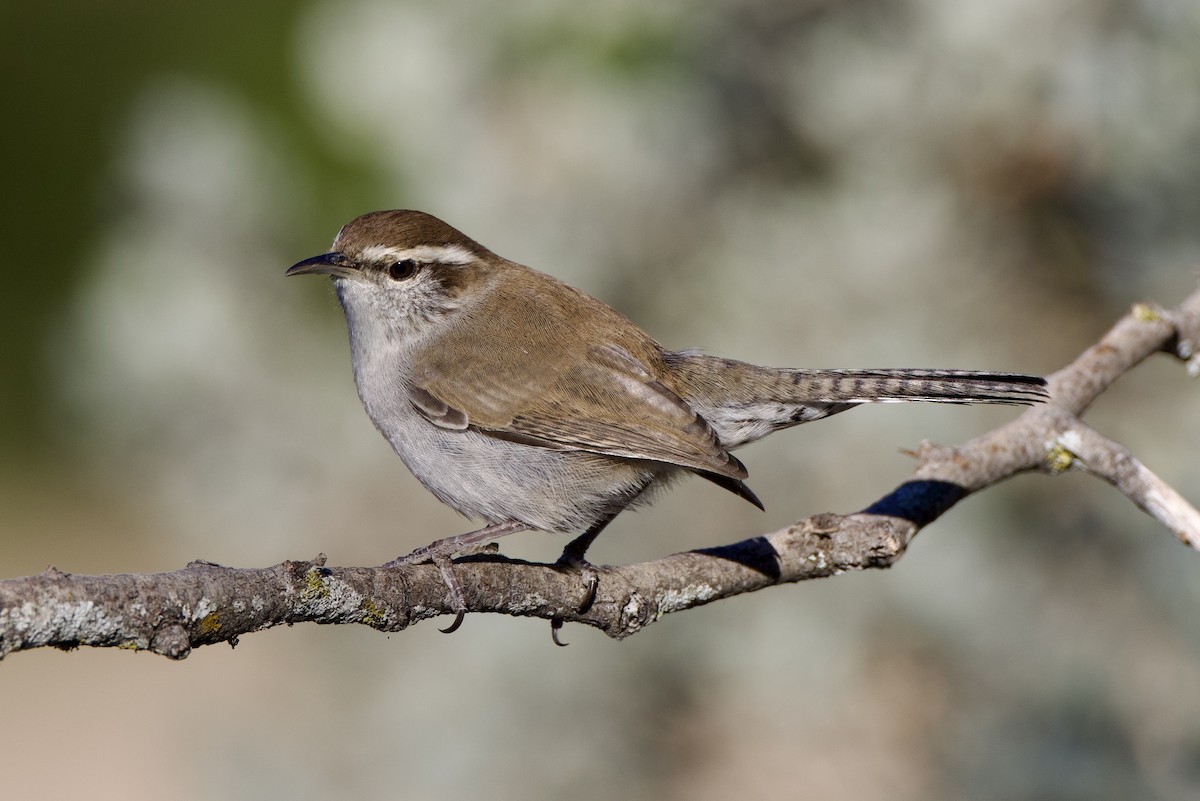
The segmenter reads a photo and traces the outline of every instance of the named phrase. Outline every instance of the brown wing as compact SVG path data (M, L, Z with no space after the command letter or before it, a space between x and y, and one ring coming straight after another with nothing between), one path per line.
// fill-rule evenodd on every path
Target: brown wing
M723 448L709 424L627 352L614 345L590 347L585 361L570 368L543 395L514 417L507 429L515 435L535 438L555 447L564 447L617 456L666 462L741 479L747 476L744 466Z
M655 378L655 369L666 370L656 345L635 328L637 356L619 345L589 343L584 332L633 327L631 323L606 306L544 275L533 273L536 280L522 298L508 293L504 299L471 311L470 337L452 332L440 338L413 369L412 404L434 424L455 430L469 426L491 436L547 447L668 463L737 480L747 476L744 466L721 446L712 428L673 391ZM511 326L521 316L527 317L532 325ZM512 305L507 310L494 305L500 302Z
M557 449L575 450L676 464L682 467L741 479L747 476L744 466L721 446L709 424L628 353L612 345L590 347L584 360L566 369L534 395L527 395L521 386L507 386L504 375L493 375L482 393L479 418L472 414L470 401L454 395L447 375L412 389L413 405L434 424L453 429L472 427L491 436ZM501 399L511 402L524 395L507 420L498 420L495 415Z

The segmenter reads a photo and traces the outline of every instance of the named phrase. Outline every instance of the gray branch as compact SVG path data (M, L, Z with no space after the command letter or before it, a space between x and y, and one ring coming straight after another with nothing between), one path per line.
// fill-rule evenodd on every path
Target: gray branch
M1048 379L1052 402L1029 409L1012 422L955 448L924 442L913 452L918 464L911 478L863 511L851 514L818 514L775 532L721 547L682 553L635 565L601 568L594 601L584 609L586 591L578 573L558 567L508 559L491 550L457 559L454 570L464 586L469 612L491 612L588 624L619 640L637 632L666 614L775 585L889 566L903 555L916 533L969 495L1017 473L1038 471L1051 475L1078 468L1104 479L1191 547L1200 549L1200 512L1123 448L1082 422L1083 413L1114 381L1155 352L1165 351L1183 359L1191 376L1200 375L1200 290L1173 312L1139 303L1097 343ZM198 561L171 573L81 576L50 569L38 575L0 580L0 658L11 652L47 646L68 649L83 645L145 650L182 660L194 647L221 642L235 644L239 636L278 625L303 622L364 624L382 631L398 631L427 618L455 612L439 570L433 565L369 568L330 568L320 556L261 569L230 568Z

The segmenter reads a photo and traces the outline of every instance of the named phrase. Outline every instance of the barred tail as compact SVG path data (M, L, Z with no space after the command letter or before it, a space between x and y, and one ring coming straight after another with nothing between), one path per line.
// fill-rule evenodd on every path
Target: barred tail
M683 398L712 426L724 448L735 448L778 430L838 414L862 403L923 401L956 404L991 404L1030 405L1048 400L1044 378L1019 374L958 370L898 369L804 369L772 368L690 352L664 354Z
M817 370L778 370L777 401L788 402L846 403L917 401L968 404L996 404L1029 405L1048 399L1044 378L1020 374L956 370L896 369L855 369Z

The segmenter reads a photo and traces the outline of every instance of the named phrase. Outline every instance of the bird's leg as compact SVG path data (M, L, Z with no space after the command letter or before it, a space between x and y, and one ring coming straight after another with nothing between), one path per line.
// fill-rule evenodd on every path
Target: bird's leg
M579 605L579 612L586 612L595 600L599 581L599 575L596 567L586 560L585 553L595 539L621 510L617 510L597 522L585 532L566 545L555 565L578 571L584 579L586 588L584 601ZM562 618L556 617L551 619L552 629L552 639L556 645L565 646L558 638L558 633L564 622Z
M461 626L466 612L466 601L461 583L453 572L451 557L469 547L485 543L505 535L527 530L530 526L517 521L506 521L488 526L478 530L442 539L416 549L407 555L387 562L382 567L396 567L429 562L437 566L450 592L456 611L455 621L448 627L439 631L451 634Z
M586 551L602 531L617 516L613 514L601 520L590 528L583 534L569 542L565 547L556 564L562 566L577 568L581 570L588 569L595 570L585 557Z

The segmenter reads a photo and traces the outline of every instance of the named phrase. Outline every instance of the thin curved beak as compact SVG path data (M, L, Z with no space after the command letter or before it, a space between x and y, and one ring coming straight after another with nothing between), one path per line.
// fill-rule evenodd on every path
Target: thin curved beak
M326 274L337 277L350 277L358 273L358 266L341 252L330 252L303 260L293 265L286 271L285 275L289 276L305 274Z

